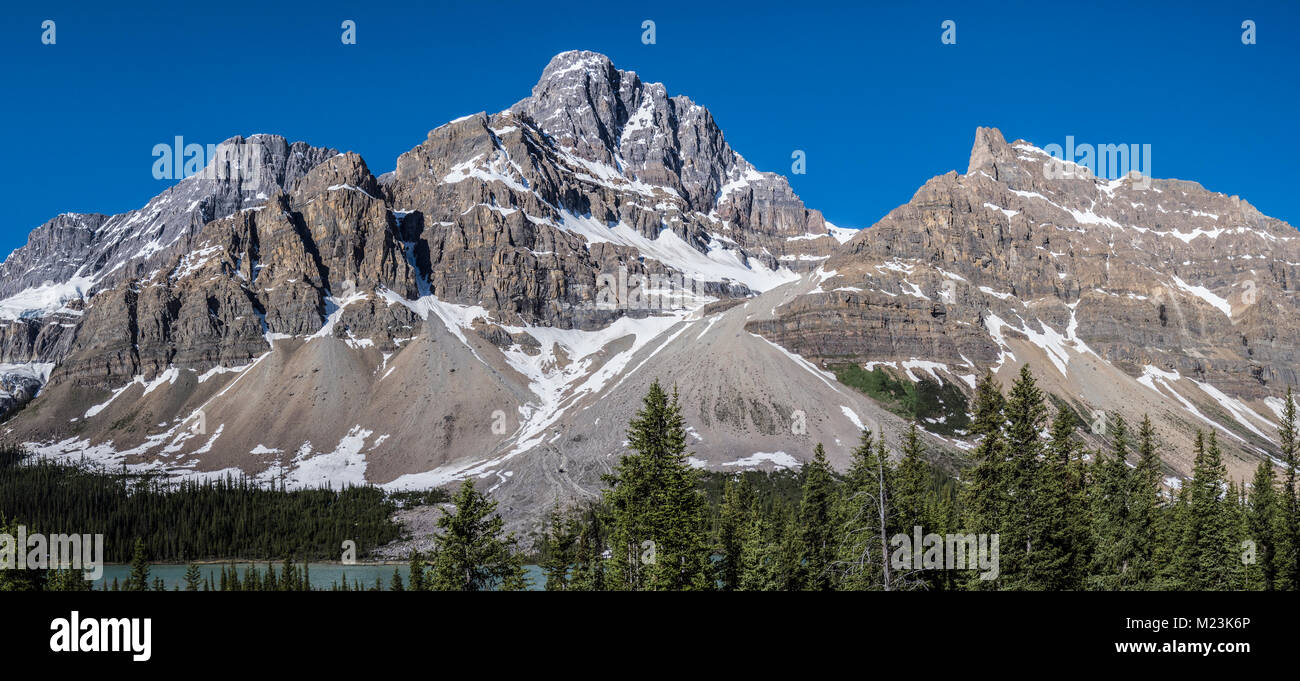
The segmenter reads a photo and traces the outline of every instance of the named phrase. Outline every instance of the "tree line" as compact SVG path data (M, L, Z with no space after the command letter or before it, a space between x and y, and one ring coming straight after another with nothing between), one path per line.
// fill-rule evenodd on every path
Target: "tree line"
M0 516L7 516L27 526L30 532L104 534L105 561L120 563L130 559L138 537L154 560L169 562L232 558L277 560L289 555L315 559L337 559L343 540L355 540L359 554L400 537L402 528L391 519L401 499L370 486L289 490L228 475L216 480L172 482L156 474L137 475L45 460L27 461L17 449L0 449ZM446 495L432 495L439 501Z
M1104 449L1086 450L1075 415L1066 407L1050 414L1046 398L1026 366L1006 393L989 371L977 383L970 432L976 443L959 481L933 467L914 424L905 434L896 457L880 437L864 429L846 474L833 472L819 443L801 472L798 500L789 500L745 475L729 478L712 513L699 486L700 473L687 464L685 428L677 398L653 383L629 431L630 452L606 479L608 487L599 503L552 510L542 542L542 565L549 590L1294 590L1300 583L1300 511L1297 504L1295 402L1288 390L1279 430L1280 467L1262 460L1250 485L1229 479L1216 432L1196 434L1191 478L1170 488L1162 484L1160 443L1148 417L1134 427L1115 416ZM907 559L922 552L903 540L924 534L940 537L997 537L997 577L973 566L934 569Z

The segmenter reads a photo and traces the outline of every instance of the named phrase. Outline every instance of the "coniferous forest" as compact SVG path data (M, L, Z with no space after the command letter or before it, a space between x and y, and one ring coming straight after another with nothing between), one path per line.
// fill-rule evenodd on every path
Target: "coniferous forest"
M397 503L374 487L355 487L288 490L228 476L217 480L170 482L158 476L88 469L76 465L43 461L23 461L15 450L0 451L0 516L44 534L75 533L104 534L105 561L121 563L131 559L135 540L140 537L151 560L173 562L224 558L279 559L286 556L338 559L344 539L355 541L359 555L400 536L400 528L391 519Z
M1047 399L1026 367L1006 392L988 372L977 384L971 431L979 441L958 481L933 467L915 426L905 435L900 452L890 452L877 435L865 430L844 475L832 472L821 444L799 474L796 495L769 476L750 474L725 477L712 505L699 489L700 473L688 466L680 404L655 383L628 434L632 450L607 480L610 486L599 504L553 511L543 546L547 590L641 590L670 589L787 590L1295 590L1300 579L1300 510L1297 506L1295 404L1289 391L1280 430L1281 467L1264 460L1249 484L1228 479L1215 432L1197 434L1192 478L1170 490L1161 483L1160 444L1147 417L1132 425L1116 416L1105 451L1085 451L1074 415L1066 408L1050 414ZM997 577L985 580L977 569L923 569L923 564L897 568L898 537L923 534L996 535L999 541Z
M1295 403L1289 390L1279 431L1280 466L1263 460L1250 482L1229 480L1215 432L1197 433L1192 478L1170 488L1161 481L1161 444L1147 418L1131 423L1116 415L1103 450L1086 450L1072 411L1052 408L1027 367L1005 392L989 372L977 383L970 429L977 443L957 476L937 467L914 424L902 439L900 451L891 451L878 435L864 429L846 472L834 472L820 443L799 472L708 474L689 466L686 428L677 394L653 383L628 430L628 452L605 478L606 487L597 503L554 505L535 548L526 553L496 512L496 504L466 480L450 499L452 509L439 519L431 552L412 554L406 580L395 570L388 583L330 585L333 590L609 590L1295 590L1300 583L1300 505L1297 501ZM362 552L401 535L391 517L399 502L447 501L442 491L393 497L371 487L286 491L239 480L176 484L46 462L22 462L10 451L0 467L0 529L8 533L20 521L42 532L104 532L109 561L132 561L132 577L111 590L161 590L161 581L148 579L149 560L178 561L235 556L284 559L280 571L222 569L218 583L202 579L191 564L184 590L312 590L309 569L293 560L336 556L341 538L354 539ZM918 559L934 546L907 543L924 535L996 538L993 571L972 561L958 566ZM0 574L0 588L66 590L89 588L66 571L53 570L39 578ZM528 584L524 563L537 562L545 583Z

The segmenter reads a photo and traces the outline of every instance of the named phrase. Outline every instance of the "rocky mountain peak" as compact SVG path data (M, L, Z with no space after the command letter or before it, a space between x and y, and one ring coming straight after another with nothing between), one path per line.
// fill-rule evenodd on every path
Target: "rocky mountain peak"
M559 54L548 63L530 97L516 104L511 110L526 114L564 147L570 149L580 157L609 165L617 165L620 134L631 113L640 101L642 85L635 73L619 71L605 55L584 51L571 51Z
M354 152L338 154L319 164L297 180L294 187L295 194L318 194L322 192L343 189L360 191L372 197L377 197L381 195L380 183L369 170L363 158Z
M977 126L968 166L968 174L974 173L978 169L992 166L996 168L996 162L1005 160L1009 157L1014 157L1014 153L998 128Z

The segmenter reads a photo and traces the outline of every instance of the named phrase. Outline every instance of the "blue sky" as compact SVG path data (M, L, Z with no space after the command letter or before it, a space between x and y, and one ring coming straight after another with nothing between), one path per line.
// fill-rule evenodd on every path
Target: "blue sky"
M152 148L181 134L187 142L215 143L236 134L266 132L362 154L375 174L391 170L398 155L422 141L429 129L467 113L499 111L527 95L550 56L567 49L590 49L711 109L733 147L759 168L789 174L793 149L807 153L807 173L790 179L805 202L842 226L868 227L935 175L966 168L976 126L988 125L1043 146L1073 135L1078 142L1152 144L1153 175L1196 180L1210 189L1243 196L1266 213L1300 225L1295 158L1300 158L1300 47L1297 3L1012 3L624 3L483 1L451 3L313 2L300 9L281 3L232 1L219 3L12 2L3 11L0 125L8 132L0 178L6 210L0 221L0 254L24 244L28 231L62 211L117 213L140 206L170 183L152 178ZM342 20L357 21L357 45L340 43ZM41 21L56 20L57 44L41 45ZM1243 46L1241 22L1255 20L1259 44ZM957 45L941 45L942 21L957 23ZM656 45L641 44L644 19L656 21Z

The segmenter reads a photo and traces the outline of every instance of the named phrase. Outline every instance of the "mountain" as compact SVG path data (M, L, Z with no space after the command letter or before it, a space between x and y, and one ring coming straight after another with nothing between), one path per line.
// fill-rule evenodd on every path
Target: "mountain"
M984 367L993 367L1006 383L1021 363L1029 363L1051 391L1072 405L1089 425L1100 411L1152 416L1172 450L1166 459L1175 474L1190 471L1190 436L1197 429L1217 429L1230 446L1230 471L1244 478L1261 456L1275 450L1275 428L1286 387L1296 385L1300 328L1300 237L1294 227L1264 215L1241 198L1211 192L1192 182L1131 177L1109 180L1093 177L1081 166L1072 178L1049 179L1049 154L1024 140L1008 144L998 130L980 128L966 174L951 172L927 182L912 199L848 243L816 270L821 286L777 310L777 319L752 324L752 330L813 361L891 367L898 371L924 371L969 387Z
M204 476L236 471L293 485L361 483L413 489L473 476L499 500L511 523L522 524L558 499L591 496L624 449L625 426L654 378L679 386L697 465L720 470L798 466L823 441L834 464L843 465L864 424L895 443L909 416L922 419L935 452L959 467L967 399L976 374L992 366L1004 381L1027 362L1064 407L1101 426L1093 412L1151 413L1170 445L1181 445L1197 427L1223 430L1238 474L1270 451L1280 392L1295 381L1297 231L1238 200L1177 180L1047 179L1043 150L980 128L967 173L938 176L878 224L861 232L836 227L801 202L782 176L758 171L730 147L708 110L590 52L565 52L550 60L530 96L497 114L476 113L435 128L389 172L375 177L361 157L265 135L225 143L264 146L255 183L214 171L179 183L136 212L114 217L65 215L44 224L0 268L6 275L0 309L0 410L10 414L1 434L39 453ZM1166 455L1171 480L1191 470L1183 447Z
M219 144L211 166L157 195L140 209L117 215L63 213L32 231L26 245L13 252L0 267L0 362L49 364L66 358L84 310L86 300L125 281L153 275L168 262L192 250L197 234L209 221L264 202L268 195L292 184L309 169L338 152L297 143L291 144L277 135L255 135L245 139L237 136ZM231 152L247 147L260 152L245 165L231 171Z

